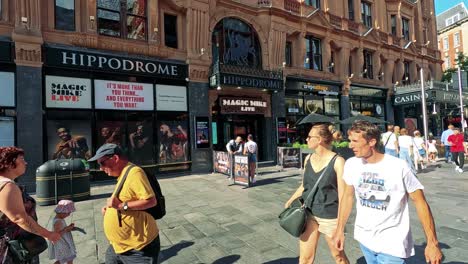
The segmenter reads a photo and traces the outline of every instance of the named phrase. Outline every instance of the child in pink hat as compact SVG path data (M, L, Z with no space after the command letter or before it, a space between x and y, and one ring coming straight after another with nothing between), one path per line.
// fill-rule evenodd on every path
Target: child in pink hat
M54 244L49 243L49 259L55 260L54 264L65 264L63 263L72 264L76 256L76 249L71 231L72 231L74 227L74 222L67 226L65 219L73 212L75 211L74 203L70 200L60 200L55 209L56 215L53 220L53 231L61 233L61 239Z

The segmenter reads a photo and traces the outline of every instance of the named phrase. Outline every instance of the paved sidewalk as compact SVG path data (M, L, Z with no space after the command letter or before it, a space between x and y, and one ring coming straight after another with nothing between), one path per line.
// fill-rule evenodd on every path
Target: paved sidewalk
M161 263L215 263L219 264L240 263L298 263L298 240L292 237L279 227L277 217L282 210L284 203L301 183L300 170L277 171L275 167L263 168L256 186L246 189L241 186L229 186L225 175L217 174L195 175L160 179L160 183L167 200L167 215L159 222L162 251L160 259ZM468 263L468 180L468 172L457 174L452 167L444 163L441 168L432 167L418 175L424 185L427 198L431 206L437 225L437 231L445 257L444 263L456 264ZM71 222L85 230L85 234L73 232L78 252L78 257L75 262L89 264L104 263L104 255L108 245L103 230L103 221L100 210L114 188L113 184L92 187L92 200L76 203L77 211L66 221ZM425 263L424 256L425 237L413 206L411 206L412 230L416 245L416 256L410 259L409 263ZM365 263L357 244L352 238L354 215L347 226L346 252L352 263ZM315 263L323 264L334 263L325 242L321 237ZM53 206L38 207L40 223L46 225L52 215ZM52 263L47 258L47 253L42 253L40 263Z

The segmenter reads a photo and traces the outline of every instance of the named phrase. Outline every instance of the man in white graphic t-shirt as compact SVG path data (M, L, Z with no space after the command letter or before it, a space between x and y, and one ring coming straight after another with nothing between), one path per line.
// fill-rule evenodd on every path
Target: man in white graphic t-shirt
M380 136L379 128L375 125L364 121L359 121L354 123L348 132L350 141L350 147L356 155L345 162L343 177L346 187L340 203L337 229L333 239L338 250L344 250L344 228L352 210L354 197L356 197L356 204L357 210L355 223L354 236L359 243L367 263L384 264L390 263L403 264L405 260L414 254L414 247L410 227L408 203L408 196L413 201L427 238L427 245L425 251L426 262L433 264L441 264L442 254L438 244L433 217L424 195L422 185L412 172L404 160L377 152L375 148Z

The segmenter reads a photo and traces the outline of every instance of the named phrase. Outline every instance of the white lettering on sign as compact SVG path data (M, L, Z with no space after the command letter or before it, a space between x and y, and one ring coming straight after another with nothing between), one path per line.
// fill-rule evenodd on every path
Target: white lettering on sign
M74 52L62 51L62 59L61 64L66 65L96 67L101 69L105 68L109 68L113 70L134 71L142 73L148 73L164 75L175 76L179 74L177 65L173 65L162 63L147 62L138 60L133 61L116 57L110 57L95 55L83 54L79 54Z
M95 107L98 109L110 109L133 110L154 110L153 93L153 85L144 83L136 83L100 80L95 80Z

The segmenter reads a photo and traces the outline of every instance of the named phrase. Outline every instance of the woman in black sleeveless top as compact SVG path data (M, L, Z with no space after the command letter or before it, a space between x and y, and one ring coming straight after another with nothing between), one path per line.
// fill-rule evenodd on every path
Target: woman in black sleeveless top
M314 153L308 156L305 161L303 179L302 183L285 205L286 208L295 200L300 197L305 200L318 179L329 163L332 166L319 182L310 203L306 205L308 216L306 227L300 238L299 244L300 248L300 264L308 264L313 263L320 234L323 234L333 257L336 263L350 263L343 250L339 251L335 248L332 240L332 236L337 226L338 203L345 186L342 178L344 163L344 159L341 157L334 158L336 154L330 150L333 137L326 124L319 124L312 127L307 138L307 143L309 148L314 150Z

